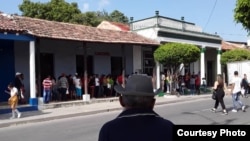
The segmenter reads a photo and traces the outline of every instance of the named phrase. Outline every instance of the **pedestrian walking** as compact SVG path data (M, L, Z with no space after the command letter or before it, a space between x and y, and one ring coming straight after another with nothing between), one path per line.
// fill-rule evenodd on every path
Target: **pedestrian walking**
M231 90L232 90L231 94L232 94L233 107L232 112L237 112L238 110L237 105L240 105L243 112L245 112L245 106L241 100L240 101L241 89L241 79L238 75L238 71L235 71L234 73L234 77L232 81L232 86Z
M119 97L119 101L121 105L124 109L118 116L118 117L113 120L108 122L103 125L99 133L99 141L173 141L173 128L174 124L170 121L161 117L153 110L155 103L155 98L154 98L157 93L158 92L154 93L152 81L151 77L140 75L133 75L128 78L127 82L124 89L121 85L116 85L115 89L117 93L121 94Z
M244 73L244 77L241 82L241 88L242 96L246 98L248 98L247 93L248 95L249 87L249 83L247 79L247 75L245 74Z
M18 104L18 89L15 87L14 86L11 82L8 86L8 90L10 91L4 91L10 95L10 97L8 101L9 104L12 110L12 117L11 115L10 119L14 119L16 117L15 114L16 113L18 118L22 117L21 116L21 112L18 112L20 111L16 108Z
M224 101L225 92L224 89L224 82L222 77L223 76L219 74L218 76L217 74L217 79L214 83L214 85L213 89L216 93L215 104L214 103L214 108L211 109L212 112L216 112L217 109L219 105L219 102L221 106L223 111L222 110L223 115L227 115L228 113L225 106Z

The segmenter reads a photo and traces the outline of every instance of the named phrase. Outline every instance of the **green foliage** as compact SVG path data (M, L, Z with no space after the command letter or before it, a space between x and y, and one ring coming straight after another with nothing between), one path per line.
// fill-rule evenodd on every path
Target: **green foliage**
M76 15L80 14L81 12L78 8L77 3L73 3L69 4L70 3L65 2L65 0L52 0L49 2L48 3L32 2L29 0L24 0L22 4L20 5L19 6L20 11L24 12L21 14L24 16L32 17L49 20L53 21L66 22L70 22L72 18Z
M245 49L235 49L233 50L227 51L223 53L222 52L221 59L221 63L222 65L226 65L229 62L239 61L250 60L250 51Z
M90 12L81 13L81 12L78 7L77 3L68 3L64 0L52 0L46 3L34 2L29 1L31 0L23 0L23 2L19 7L20 11L21 11L23 16L48 20L52 21L65 22L80 24L82 24L95 27L100 24L103 20L118 22L124 23L128 23L128 18L122 13L117 10L115 10L109 15L105 10L101 11L93 12L88 11Z
M250 29L250 19L249 21L250 17L250 1L248 0L237 0L235 9L234 10L234 18L237 23L241 23L246 30L249 31Z
M124 14L117 10L115 10L110 14L109 18L110 16L110 20L111 18L113 22L128 23L129 19L128 21L128 16L127 18Z
M197 61L200 57L200 50L197 46L189 44L175 43L169 43L165 44L160 45L160 47L155 50L154 55L154 59L162 64L167 65L174 68L174 69L180 65L181 63L185 63L184 64L193 62Z

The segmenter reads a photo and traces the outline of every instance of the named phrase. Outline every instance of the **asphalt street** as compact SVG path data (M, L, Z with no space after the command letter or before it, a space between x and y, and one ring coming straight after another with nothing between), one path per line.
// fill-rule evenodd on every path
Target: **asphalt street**
M90 141L97 140L100 127L106 122L113 119L120 113L122 109L117 109L104 112L100 112L86 115L73 116L69 118L58 118L53 120L49 120L40 122L33 122L29 123L19 124L19 126L11 126L0 128L0 137L1 141L9 141L18 140L33 141L33 140L40 141L45 141L43 140L52 141L56 140L65 141ZM158 103L155 107L155 111L159 113L163 117L170 120L179 125L183 124L190 125L200 125L198 124L207 125L241 125L250 124L250 118L249 120L250 113L248 107L244 113L240 109L238 113L233 113L230 111L232 108L232 101L230 96L226 96L225 99L226 106L229 111L229 115L222 115L220 111L220 107L218 108L218 112L214 113L210 111L210 108L213 107L214 101L210 97L196 98L198 99L192 98L194 100L185 100L177 102L170 102L163 104ZM250 98L247 99L243 98L242 101L248 106L250 103Z

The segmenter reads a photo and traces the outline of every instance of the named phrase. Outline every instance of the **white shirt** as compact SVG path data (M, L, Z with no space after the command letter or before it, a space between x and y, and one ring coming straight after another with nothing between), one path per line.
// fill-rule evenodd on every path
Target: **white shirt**
M95 86L100 86L99 78L95 78Z
M235 94L236 93L241 91L241 78L237 76L233 78L232 83L234 84L234 88L232 92L233 93Z
M81 89L81 79L80 78L76 78L72 81L74 81L75 87Z
M10 91L10 93L11 97L17 94L18 93L18 89L15 87L13 87Z

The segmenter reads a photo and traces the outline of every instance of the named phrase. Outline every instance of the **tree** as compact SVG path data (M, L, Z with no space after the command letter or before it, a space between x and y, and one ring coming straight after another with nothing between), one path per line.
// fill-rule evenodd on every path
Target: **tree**
M77 17L81 12L78 8L77 3L73 3L69 4L70 3L65 2L65 0L51 0L50 2L44 3L36 2L32 2L29 0L23 0L23 4L19 5L20 12L21 11L23 16L25 16L43 19L54 21L65 22L74 22L76 21L72 21L73 17Z
M110 16L109 14L111 20L114 22L127 23L128 23L129 19L128 21L128 16L127 18L124 14L117 10L114 10L111 14L110 12Z
M177 70L182 63L185 64L197 61L200 57L200 50L197 46L189 44L177 43L169 43L165 44L160 45L160 47L155 50L154 55L154 59L162 64L166 65L174 71L178 71ZM172 71L171 73L173 73Z
M83 14L84 16L83 15L83 20L84 22L82 24L95 27L99 25L101 23L100 18L99 20L96 12L87 12Z
M249 32L250 30L250 19L249 21L250 17L250 1L248 0L237 0L235 9L234 10L234 18L237 23L241 23L245 29Z
M227 51L223 53L222 52L221 59L221 63L222 65L226 65L229 62L239 61L250 60L250 51L246 49L235 49L233 50Z
M93 12L89 11L82 14L78 7L77 3L68 3L64 1L66 0L51 0L50 2L44 3L36 2L32 2L29 0L23 0L23 2L19 7L20 11L21 11L23 16L48 20L52 21L65 22L80 24L82 24L95 27L100 24L103 20L111 21L115 22L128 23L128 19L124 14L117 10L115 10L110 14L104 10L102 11Z

